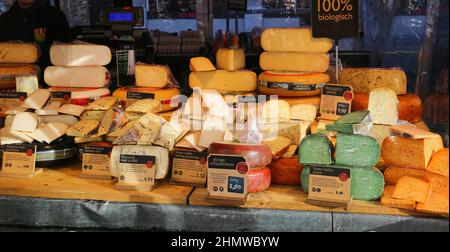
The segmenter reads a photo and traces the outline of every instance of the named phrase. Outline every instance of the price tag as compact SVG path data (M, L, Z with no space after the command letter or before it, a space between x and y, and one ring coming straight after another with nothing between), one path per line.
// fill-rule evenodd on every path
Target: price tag
M351 113L351 107L354 96L353 90L351 86L337 85L327 84L322 88L321 105L320 107L321 119L330 120L337 120L341 117L347 114Z
M247 10L247 0L228 0L228 10L231 11L246 12Z
M329 207L341 207L348 208L351 201L351 194L350 190L351 186L351 172L349 169L334 167L326 167L312 166L310 171L309 182L309 193L307 203Z
M116 70L117 82L117 86L124 86L133 85L134 81L135 67L135 63L136 59L134 50L123 50L119 51L116 51Z
M312 21L313 37L325 37L337 40L343 38L357 36L359 32L359 0L312 0Z
M70 103L71 101L71 92L63 91L52 91L51 94L51 100L54 101L59 101L63 103L64 104Z
M119 178L118 183L115 187L120 190L136 190L151 191L155 185L156 165L156 156L129 155L120 155L119 168Z
M1 147L3 154L2 170L0 176L6 177L19 178L30 179L38 174L42 172L42 169L36 170L35 166L36 160L36 145L20 144L15 145L6 145Z
M135 103L136 102L143 99L155 99L155 94L151 93L144 93L128 91L127 94L126 103L126 107L128 107Z
M194 187L205 187L206 183L207 168L207 164L208 152L199 152L192 150L186 150L176 149L174 152L172 172L171 182L173 182L176 184L181 184L190 185Z
M110 180L112 177L110 172L109 163L112 150L112 147L96 146L86 146L81 150L83 151L82 158L82 174L79 176L84 178L101 179L105 179Z

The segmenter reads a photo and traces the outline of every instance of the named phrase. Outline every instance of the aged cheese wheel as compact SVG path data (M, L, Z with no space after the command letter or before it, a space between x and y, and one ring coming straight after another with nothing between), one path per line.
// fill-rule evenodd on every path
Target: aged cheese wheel
M112 58L111 51L109 47L103 45L87 44L54 44L50 49L50 58L53 65L58 66L104 66L110 63Z
M144 87L129 86L123 87L116 90L113 94L114 97L118 98L124 102L126 102L128 94L131 93L148 95L154 99L159 101L162 103L161 112L165 112L174 110L178 108L180 102L177 97L180 93L179 89L175 88L170 88L164 89ZM174 99L172 102L172 97Z
M239 144L235 143L212 143L209 147L209 153L212 154L235 155L241 156L245 157L250 168L263 167L267 167L271 163L272 159L272 153L270 147L266 145Z
M40 67L33 65L29 65L7 64L0 64L0 88L3 89L12 88L16 88L16 78L17 76L26 75L38 75L40 71Z
M108 85L110 81L110 75L108 70L104 67L68 67L50 66L45 69L44 76L45 81L49 86L56 87L84 87L99 88L104 87Z
M301 181L300 180L300 176L303 169L303 165L298 162L298 157L291 157L287 158L282 158L277 160L273 160L273 162L268 166L271 170L271 176L272 184L290 186L299 186Z
M348 68L342 70L340 74L340 83L347 85L352 86L354 93L361 93L370 94L371 91L376 88L385 87L392 89L397 95L403 95L407 93L407 79L406 75L404 71L400 69L392 69L370 68Z
M280 71L296 71L313 72L317 72L321 73L326 72L329 67L330 63L330 58L328 54L320 53L304 53L282 52L263 52L260 56L260 65L261 69L265 70Z
M28 64L35 63L39 59L40 53L38 45L27 43L0 43L0 63L11 63Z
M265 167L263 168L258 168L252 169L247 173L248 185L247 187L248 193L254 193L266 191L270 186L271 182L271 171L269 168Z
M401 95L397 96L399 102L398 109L399 115L399 119L413 123L421 122L422 118L423 108L421 98L413 94L409 94ZM352 104L352 111L363 111L368 109L369 95L367 94L355 94Z
M295 97L316 96L321 93L321 88L323 83L327 83L330 79L329 75L321 73L290 72L265 71L258 77L259 89L260 93L267 95L277 95L283 97Z

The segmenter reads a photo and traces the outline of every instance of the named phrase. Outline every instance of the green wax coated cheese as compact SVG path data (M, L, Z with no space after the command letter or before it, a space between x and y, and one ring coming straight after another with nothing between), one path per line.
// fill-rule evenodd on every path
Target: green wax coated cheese
M334 163L333 152L334 154L334 148L330 140L325 135L319 134L314 134L308 136L304 138L300 145L299 150L299 160L301 164L306 164L329 165Z
M335 124L327 125L326 124L326 129L329 131L333 131L342 133L353 134L353 124L341 124L333 123Z
M358 124L362 122L366 119L369 114L369 111L359 111L355 112L345 115L336 121L336 124Z
M357 167L370 169L375 166L378 162L380 158L380 147L376 139L366 136L360 135L356 135L341 133L337 133L336 156L336 164L340 166L349 167Z

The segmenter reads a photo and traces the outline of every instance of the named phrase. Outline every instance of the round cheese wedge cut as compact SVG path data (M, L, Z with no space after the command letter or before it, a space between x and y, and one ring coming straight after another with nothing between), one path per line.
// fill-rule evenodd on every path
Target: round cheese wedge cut
M40 53L38 45L27 43L0 43L0 63L13 63L28 64L35 63L39 59Z
M397 96L399 102L398 109L399 115L399 119L413 123L417 123L421 121L423 112L422 102L419 96L413 94L407 93L409 94L401 95ZM368 109L369 98L369 94L355 94L354 98L352 102L352 112L359 111L363 111Z
M248 193L254 193L263 192L265 191L270 187L271 183L271 172L269 168L265 167L263 168L259 168L251 169L247 174L247 179L248 184L247 189Z
M112 58L111 51L108 46L89 44L54 44L50 49L50 58L53 65L58 66L104 66L110 63Z
M266 145L239 144L237 143L212 143L209 147L209 154L233 155L242 156L246 159L248 164L250 168L267 167L271 163L272 159L272 153L270 147Z
M33 65L29 65L7 64L0 64L0 88L3 89L12 88L16 89L16 78L17 76L26 75L38 75L40 71L40 67Z
M179 97L180 93L179 89L175 88L160 89L158 88L149 88L143 87L130 86L126 87L123 87L116 90L113 94L113 96L121 100L126 107L126 101L129 93L140 94L144 94L149 96L150 98L153 97L153 99L160 101L162 105L161 112L164 112L176 110L180 105L181 101Z
M323 84L328 82L330 79L329 75L321 73L288 72L266 71L260 75L258 79L259 87L259 92L266 95L277 95L283 97L300 97L315 96L320 95ZM320 99L319 102L320 105Z
M99 88L104 87L108 85L110 81L110 75L108 70L104 67L65 67L51 66L46 68L44 75L45 82L50 86L55 87L84 87Z
M299 163L298 157L291 157L287 158L282 158L277 160L273 160L273 162L268 166L271 170L271 178L272 184L290 186L299 186L301 182L300 180L300 176L303 169L303 165Z

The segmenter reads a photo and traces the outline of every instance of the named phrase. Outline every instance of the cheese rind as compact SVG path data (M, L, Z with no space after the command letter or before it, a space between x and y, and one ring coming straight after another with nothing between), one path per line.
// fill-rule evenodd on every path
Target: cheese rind
M235 71L240 70L245 68L245 53L243 49L229 49L221 48L217 51L216 58L216 64L218 69L222 70Z
M37 45L29 43L8 43L2 42L0 45L0 63L9 63L28 64L35 63L39 59L40 53L39 47Z
M87 87L96 88L100 88L104 87L108 85L110 81L110 75L108 70L104 67L68 67L50 66L45 69L44 76L45 81L49 86L56 87L78 87L82 88Z
M371 91L369 99L369 103L368 110L370 111L370 115L371 119L374 124L385 125L396 125L398 120L398 101L397 96L394 91L388 88L376 88Z
M347 85L352 86L355 93L369 94L373 89L383 87L389 88L393 90L397 95L403 95L407 93L407 78L405 72L399 69L380 69L374 68L370 69L366 68L348 68L342 70L340 74L340 83Z
M136 82L136 86L140 87L144 87L163 88L169 85L169 84L173 84L173 78L171 70L168 66L158 65L140 64L136 64L135 69Z
M213 154L233 155L242 156L246 159L250 169L251 168L266 167L271 163L272 159L272 153L270 148L266 145L239 144L233 143L219 143L215 142L217 143L212 143L209 147L208 153Z
M265 167L266 168L260 168L252 169L246 174L248 183L247 188L248 193L254 193L263 192L270 188L271 180L271 172L269 168Z
M261 93L267 95L278 95L282 97L302 97L319 95L321 92L321 88L323 83L327 83L330 79L329 75L322 73L287 72L285 71L266 71L259 75L258 80L258 88ZM319 103L320 106L320 100Z
M195 57L190 59L190 70L194 72L213 71L217 70L216 69L216 68L208 58L204 57Z
M86 44L56 44L50 47L50 59L53 65L58 66L104 66L110 63L112 58L111 50L106 46L102 45Z
M36 114L28 112L23 112L18 114L14 117L11 128L11 130L23 131L28 132L34 132L36 129L39 123L39 118Z
M312 30L309 28L271 28L265 30L262 34L261 41L263 49L267 51L286 52L320 52L325 53L332 49L333 45L332 40L325 38L313 38L312 34Z
M294 53L272 52L263 52L260 57L260 65L261 69L265 70L276 71L285 71L308 72L323 73L327 71L329 67L330 63L330 59L327 54L315 53Z
M315 164L330 165L334 163L334 148L329 138L324 135L320 134L313 134L304 138L300 145L299 150L299 157L300 163L305 165L310 164Z
M251 71L247 70L232 71L220 70L215 71L203 72L192 72L189 77L189 86L192 88L215 89L222 93L223 92L252 92L256 90L257 86L257 77L255 73Z
M380 147L378 143L374 138L366 136L349 134L341 133L337 133L336 156L336 164L341 166L348 167L356 167L372 169L378 162L380 157Z

